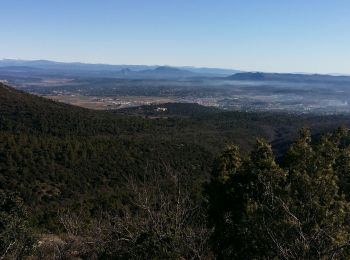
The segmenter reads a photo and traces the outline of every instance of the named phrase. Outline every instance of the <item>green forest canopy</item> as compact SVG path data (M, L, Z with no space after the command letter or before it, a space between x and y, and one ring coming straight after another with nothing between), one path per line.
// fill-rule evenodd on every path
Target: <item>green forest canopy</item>
M177 228L164 231L171 240L159 241L147 213L136 222L126 223L135 227L145 222L146 234L152 233L152 244L149 237L141 242L135 238L145 235L135 232L133 244L119 245L113 240L93 252L97 255L108 252L110 257L125 249L124 256L134 258L141 255L148 257L159 255L159 250L153 248L168 248L161 256L188 257L194 253L193 248L205 255L212 254L203 249L210 232L205 226L205 221L199 217L204 209L202 191L203 184L211 177L212 183L219 182L225 187L219 190L227 193L228 183L243 175L251 176L253 186L234 195L234 199L242 201L233 209L224 207L216 210L218 214L251 210L244 220L238 215L236 227L227 227L222 223L211 222L212 208L217 206L209 192L209 222L214 229L213 252L217 254L221 249L223 256L237 256L244 253L236 250L239 244L226 243L226 235L216 230L239 231L260 216L269 217L264 210L271 209L283 211L280 204L264 204L271 194L260 199L253 174L278 173L273 179L274 194L288 201L288 208L298 209L305 198L294 198L296 190L287 186L296 181L294 187L313 190L316 179L308 178L309 183L300 183L299 177L307 177L311 174L320 175L323 171L313 173L310 169L315 166L322 167L331 163L330 173L321 187L328 187L328 181L332 181L330 200L346 205L347 176L343 174L341 185L336 180L339 168L334 168L333 161L342 158L339 151L346 151L345 144L329 137L326 148L335 149L334 157L325 157L327 149L320 153L322 145L312 148L310 157L298 156L290 152L283 160L283 152L296 135L296 130L306 125L310 127L315 136L350 122L348 116L302 116L283 114L228 112L207 109L193 104L165 104L168 108L167 115L154 119L146 118L146 114L129 110L120 112L94 111L63 104L41 98L1 85L0 90L0 190L12 197L28 210L29 220L25 222L33 234L52 232L57 234L68 232L57 213L68 209L73 215L84 211L82 222L87 226L78 230L88 230L102 212L123 217L141 210L133 201L136 197L135 187L144 187L154 200L151 208L161 220L165 215L159 214L158 199L168 193L166 205L171 205L178 194L179 186L186 197L181 205L186 209L195 205L196 212L178 234ZM239 144L242 152L236 176L230 167L226 169L230 174L220 172L222 168L211 170L214 159L222 148L229 144ZM281 254L282 250L275 250L276 243L271 241L271 235L266 235L266 227L261 226L251 239L255 250L248 249L253 257L263 253L268 257ZM303 253L307 256L322 255L330 248L334 250L345 245L344 234L337 236L338 242L330 242L319 252L315 252L315 244L309 243L306 251L299 249L306 244L295 244L283 249L291 256L299 256ZM268 145L263 142L254 147L255 137L263 137L272 143L278 158L276 162ZM191 234L206 234L201 241L187 241L184 247L182 236L188 236L189 229ZM315 210L324 199L315 195ZM280 219L276 219L277 223L292 221L282 214ZM251 199L253 206L244 202L240 196ZM75 236L85 237L87 233L74 231ZM329 211L329 205L325 204L318 210ZM261 157L267 156L267 161L257 165ZM342 228L345 222L341 219L335 224ZM293 222L280 228L295 228ZM218 192L223 202L230 199ZM309 157L308 166L301 160ZM296 167L305 167L293 169L293 161L298 162ZM231 239L244 241L239 235ZM310 224L313 230L320 222ZM250 159L245 159L253 148ZM243 187L247 180L240 180ZM290 241L296 237L290 234ZM112 246L116 251L108 251ZM150 192L146 187L153 187Z

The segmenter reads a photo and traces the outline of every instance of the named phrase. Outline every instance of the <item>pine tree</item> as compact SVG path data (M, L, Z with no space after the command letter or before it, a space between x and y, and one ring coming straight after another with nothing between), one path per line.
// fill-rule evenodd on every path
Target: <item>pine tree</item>
M258 140L254 149L246 159L241 159L237 149L228 149L218 158L212 173L212 179L206 190L208 205L208 217L209 223L214 230L211 240L214 252L221 259L270 259L274 258L297 259L343 259L349 257L349 239L350 235L349 222L350 203L345 199L345 191L348 187L349 146L344 144L344 133L338 132L332 135L326 135L316 144L312 144L309 130L302 129L298 140L291 146L285 157L283 168L276 163L270 146L263 140Z

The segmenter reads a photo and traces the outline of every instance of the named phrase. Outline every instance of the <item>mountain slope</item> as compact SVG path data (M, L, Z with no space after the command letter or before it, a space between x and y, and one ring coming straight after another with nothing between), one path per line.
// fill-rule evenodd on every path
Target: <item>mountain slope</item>
M254 142L255 137L262 136L273 142L276 148L280 149L293 139L298 128L308 125L314 128L315 134L332 129L342 124L349 122L349 118L344 116L324 117L299 117L284 114L225 112L192 104L165 104L167 111L165 115L151 107L113 112L93 111L59 103L22 92L1 84L0 89L0 190L15 191L24 199L25 204L32 209L33 223L38 228L50 230L59 230L57 212L63 209L77 209L82 208L93 215L98 214L99 210L115 210L132 207L129 200L130 180L137 183L152 177L160 181L162 187L166 190L169 179L176 175L196 199L201 189L203 181L207 179L214 155L227 144L233 143L239 144L246 153Z
M282 73L274 73L252 72L247 72L245 73L237 73L226 78L232 80L239 80L262 81L269 81L302 82L350 82L350 76L334 76L330 75L312 74L304 74Z
M18 91L5 85L0 82L0 130L19 131L60 135L67 133L82 135L107 134L117 134L127 127L130 133L140 127L140 120L134 119L128 123L128 117L113 115L109 113L101 113L97 111L93 111L56 102Z
M2 85L0 91L0 190L11 192L17 191L27 205L32 209L31 214L36 227L53 230L59 227L57 216L57 211L80 206L89 211L96 212L100 209L115 209L125 207L125 197L131 187L127 186L128 180L145 178L156 173L159 178L168 174L169 169L176 169L177 174L185 176L189 187L195 189L197 182L205 177L209 166L205 161L210 162L212 155L198 145L181 142L153 138L147 134L147 123L145 119L108 113L100 113L58 103L24 93ZM141 132L146 133L146 135L137 134Z

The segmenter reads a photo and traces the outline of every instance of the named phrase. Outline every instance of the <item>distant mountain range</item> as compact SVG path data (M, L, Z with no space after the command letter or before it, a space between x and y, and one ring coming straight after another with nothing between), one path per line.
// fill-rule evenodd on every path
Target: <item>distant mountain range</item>
M52 74L57 73L69 75L69 74L83 76L102 76L111 77L134 78L177 78L200 77L225 77L241 71L228 69L212 68L182 67L138 65L119 65L97 64L93 64L74 62L75 63L58 62L46 60L24 60L4 59L0 61L0 73L7 73L16 74L30 72L28 73L41 74Z
M58 76L71 77L102 77L128 79L175 79L202 78L212 78L242 81L264 81L299 82L313 82L346 81L350 81L350 76L319 74L293 73L275 73L253 72L243 72L238 70L215 68L201 68L188 66L178 67L169 66L147 65L120 65L98 64L93 64L74 62L70 63L45 60L28 60L2 59L0 62L0 76L27 77L43 77L47 76L52 77Z
M333 81L340 82L344 82L342 81L350 82L350 76L340 76L321 74L312 74L290 73L273 73L251 72L246 72L242 73L236 73L225 78L230 80L245 81L263 81L286 82L335 82Z

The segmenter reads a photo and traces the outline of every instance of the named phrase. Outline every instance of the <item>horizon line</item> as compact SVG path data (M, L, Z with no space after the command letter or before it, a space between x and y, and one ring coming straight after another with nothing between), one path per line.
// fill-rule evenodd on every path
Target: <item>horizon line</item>
M77 61L72 61L54 60L42 58L36 59L9 58L1 58L0 61L6 61L4 60L15 61L45 61L57 63L75 64L94 65L120 66L138 66L159 67L163 67L184 68L207 69L213 69L230 70L237 71L237 73L265 73L288 74L296 74L315 75L319 75L342 76L350 76L350 74L345 73L333 72L326 73L312 72L300 72L292 71L294 72L289 71L281 72L272 71L254 70L244 70L233 68L222 67L216 66L205 66L183 65L176 65L162 64L164 65L156 64L138 64L116 63L105 63L99 62Z

